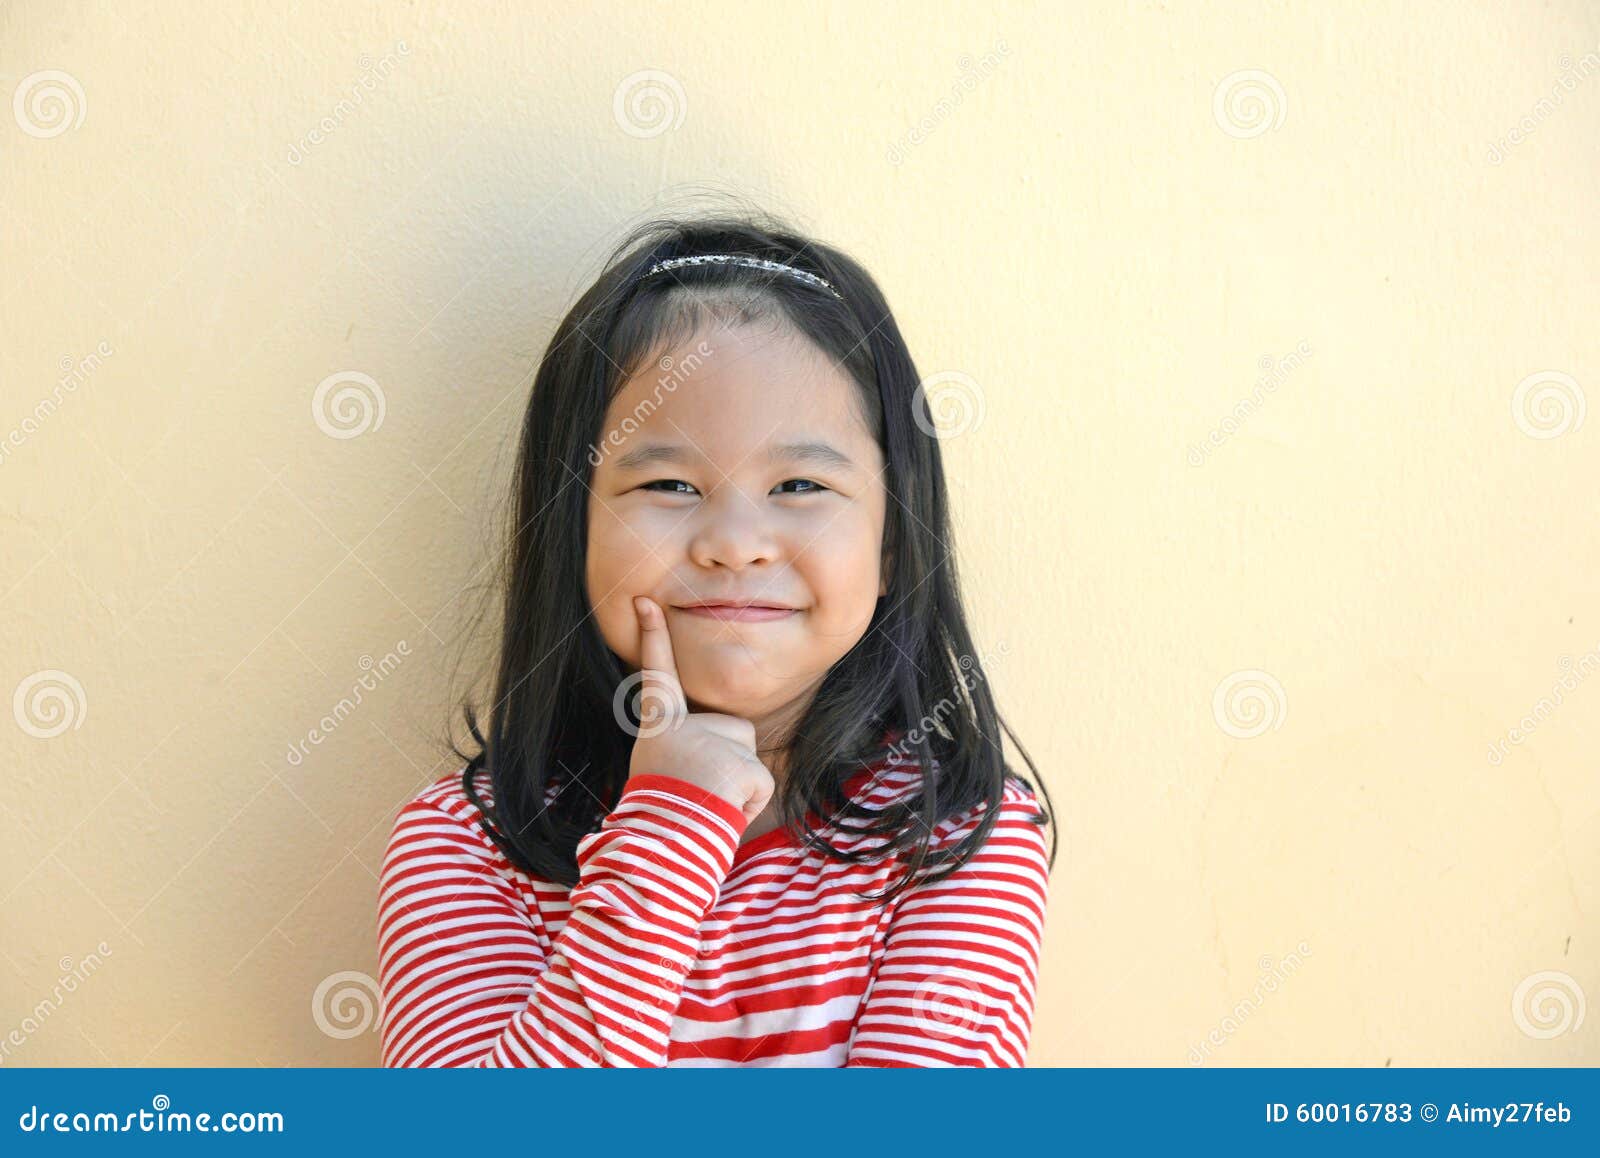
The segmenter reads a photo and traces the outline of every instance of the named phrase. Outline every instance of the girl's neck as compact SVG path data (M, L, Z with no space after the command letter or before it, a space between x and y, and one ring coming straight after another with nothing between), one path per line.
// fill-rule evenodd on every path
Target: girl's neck
M814 686L804 694L768 715L752 721L755 727L757 756L772 774L777 788L781 789L787 772L793 731L813 700L816 690Z
M772 774L776 787L781 789L786 775L789 756L789 735L788 728L756 722L756 755Z

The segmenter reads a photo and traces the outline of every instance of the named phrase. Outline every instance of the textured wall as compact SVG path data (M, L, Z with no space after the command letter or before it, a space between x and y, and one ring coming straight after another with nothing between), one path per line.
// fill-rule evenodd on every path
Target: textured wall
M1000 699L1053 789L1062 818L1032 1062L1184 1064L1204 1042L1212 1063L1600 1063L1600 946L1600 536L1600 419L1584 410L1600 393L1600 12L1579 0L1530 5L925 5L373 5L18 3L0 17L0 693L0 1064L373 1064L374 876L397 805L448 766L434 739L483 646L469 629L533 360L619 230L655 205L705 187L743 192L856 253L881 280L924 373L942 377L963 576ZM366 679L361 705L314 744L307 735ZM315 399L337 377L382 416Z

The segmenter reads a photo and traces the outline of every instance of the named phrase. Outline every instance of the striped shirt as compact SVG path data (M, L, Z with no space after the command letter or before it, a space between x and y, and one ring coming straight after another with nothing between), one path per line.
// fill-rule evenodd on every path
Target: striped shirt
M1031 1029L1048 882L1047 849L1032 791L1008 775L999 817L988 841L966 865L941 881L919 882L887 903L862 901L855 893L881 891L901 862L881 856L853 865L799 846L782 826L740 843L747 822L739 808L676 776L644 775L629 778L612 812L577 844L578 883L570 887L531 877L513 865L483 831L457 771L428 786L400 809L379 876L378 928L383 1065L394 1067L916 1066L1015 1067L1024 1065ZM858 773L844 785L848 798L878 807L916 790L916 764L895 757ZM884 841L807 817L835 847L867 850ZM981 807L935 828L935 847L975 826ZM474 786L487 803L493 798L482 770Z

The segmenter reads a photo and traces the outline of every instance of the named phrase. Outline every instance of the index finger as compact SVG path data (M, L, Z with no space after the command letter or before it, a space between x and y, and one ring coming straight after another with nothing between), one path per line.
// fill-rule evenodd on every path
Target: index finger
M640 629L640 663L642 679L640 690L641 723L645 721L645 707L657 710L669 718L678 718L687 713L686 700L678 677L670 636L662 609L646 596L636 596L633 602Z

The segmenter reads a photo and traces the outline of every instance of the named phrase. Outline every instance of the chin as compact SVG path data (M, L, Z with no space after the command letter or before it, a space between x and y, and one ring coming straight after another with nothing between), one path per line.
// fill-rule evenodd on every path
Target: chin
M692 708L697 705L704 710L752 719L770 710L773 702L782 702L781 685L753 667L747 658L736 665L710 673L702 669L691 673L679 668L685 694Z
M743 687L708 687L698 681L685 684L685 694L691 710L707 711L736 716L749 719L765 711L766 696L755 689Z

